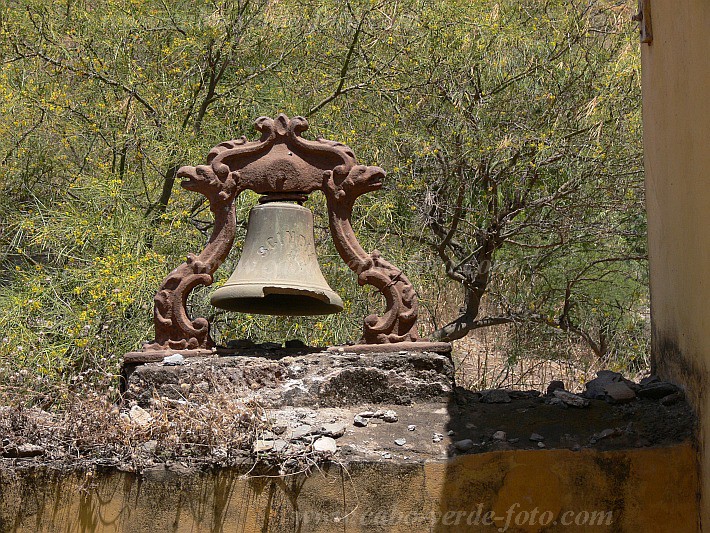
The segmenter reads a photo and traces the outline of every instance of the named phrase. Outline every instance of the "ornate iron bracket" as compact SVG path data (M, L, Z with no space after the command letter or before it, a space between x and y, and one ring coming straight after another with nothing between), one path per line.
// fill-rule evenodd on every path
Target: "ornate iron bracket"
M384 259L378 251L367 253L358 242L351 225L352 208L358 196L381 188L385 173L380 167L358 165L352 149L342 143L321 139L309 141L300 136L308 127L307 119L300 117L290 119L283 113L274 119L263 117L256 120L255 127L262 135L258 141L248 141L245 137L220 144L211 150L204 165L181 167L177 174L184 188L204 195L209 201L215 220L213 232L205 249L197 255L192 254L165 279L155 297L154 316L155 340L144 348L148 350L204 350L215 346L209 334L209 322L204 318L190 318L185 307L189 294L197 285L211 285L215 271L224 261L232 247L235 235L234 199L243 191L249 189L260 194L276 195L294 193L305 195L320 189L327 198L330 228L335 245L341 257L356 274L360 285L370 284L382 293L387 304L383 316L370 315L365 318L362 344L373 345L419 342L416 326L418 312L417 297L411 284L403 272Z

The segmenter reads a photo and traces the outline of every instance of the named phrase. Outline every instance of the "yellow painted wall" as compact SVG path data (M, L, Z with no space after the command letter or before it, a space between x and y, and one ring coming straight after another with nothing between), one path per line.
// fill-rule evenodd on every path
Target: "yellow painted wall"
M396 464L390 461L329 466L310 475L245 478L235 470L222 469L196 474L179 474L163 470L142 477L116 471L91 476L40 471L16 475L0 474L0 531L5 532L198 532L293 532L312 533L361 532L425 532L563 531L684 533L698 531L697 484L694 449L689 442L668 447L607 452L558 450L504 451L462 456L446 462ZM525 516L538 508L536 519ZM492 522L490 512L501 519Z
M651 0L652 44L642 44L644 155L646 178L651 284L651 310L653 325L653 356L656 369L662 375L684 386L700 420L701 462L703 485L702 522L710 527L710 397L705 392L709 386L710 348L710 3L706 0Z

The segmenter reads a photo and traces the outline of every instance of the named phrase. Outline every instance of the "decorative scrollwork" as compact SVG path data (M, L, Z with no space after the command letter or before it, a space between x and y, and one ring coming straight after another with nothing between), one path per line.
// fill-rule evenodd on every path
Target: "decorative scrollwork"
M380 167L358 165L353 151L344 144L323 139L312 141L300 137L309 125L304 117L289 118L282 114L274 119L263 117L257 119L254 127L263 134L259 140L250 142L245 138L221 143L209 152L206 165L181 167L177 174L184 188L205 195L216 220L208 245L199 255L189 254L186 261L168 275L155 297L154 318L156 339L146 349L191 349L209 348L215 345L209 334L209 322L204 318L190 319L185 308L189 294L197 285L211 285L215 271L223 263L233 244L236 224L233 201L242 191L249 189L261 194L297 193L305 195L317 190L323 191L327 198L330 228L336 248L343 259L356 274L360 285L370 284L385 296L386 308L383 316L370 315L365 318L362 342L369 344L383 344L420 341L416 331L417 298L413 287L403 272L384 259L378 251L365 252L357 240L350 221L354 204L358 196L381 188L385 173Z

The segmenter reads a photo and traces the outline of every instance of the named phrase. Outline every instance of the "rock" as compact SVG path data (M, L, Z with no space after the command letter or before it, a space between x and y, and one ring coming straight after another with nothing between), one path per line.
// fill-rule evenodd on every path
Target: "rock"
M214 460L219 462L227 460L229 455L228 451L225 447L217 447L211 449L210 454Z
M631 401L636 398L636 393L623 382L611 382L604 386L604 391L606 392L607 398L612 403L623 403Z
M622 433L621 429L615 428L617 429L607 428L598 433L594 434L590 439L590 443L594 444L600 440L610 437L617 436Z
M9 445L3 449L2 456L6 458L28 458L40 456L45 453L45 448L41 446L27 443L18 446L14 445Z
M506 441L493 441L490 446L490 450L493 451L505 451L515 449Z
M359 415L355 415L354 417L353 424L357 427L366 427L368 424L368 418L363 417Z
M404 446L406 443L407 442L405 438L399 438L394 440L394 443L399 446Z
M415 431L416 429L416 425L412 424L411 424L407 426L408 431Z
M492 435L492 439L501 441L506 440L507 436L505 432L501 430L497 431Z
M546 396L552 396L555 390L565 390L565 387L563 381L559 380L555 380L551 381L546 390Z
M566 404L570 406L579 408L588 407L590 404L589 400L575 394L562 390L554 390L554 396L560 399Z
M271 426L271 431L276 435L282 435L287 430L288 426L288 424L284 422L276 422Z
M542 442L537 442L538 449L539 448L545 448L545 444Z
M470 439L462 439L464 440L460 440L453 443L454 448L455 448L460 451L464 452L469 451L474 448L474 442Z
M155 440L150 440L142 444L141 448L146 452L150 454L154 454L157 448L158 442Z
M448 430L447 433L448 436L453 436L455 435L455 431L453 430Z
M530 441L539 442L545 440L545 437L537 433L532 433L529 438Z
M286 349L291 350L300 350L308 348L308 347L309 346L299 339L291 339L286 341L284 345Z
M254 444L253 449L254 453L261 453L265 452L270 451L274 448L274 440L263 440L257 439Z
M129 412L129 418L131 423L141 426L145 426L149 424L153 419L151 415L145 410L138 405L134 405Z
M433 433L432 440L433 443L437 443L443 441L444 437L443 434L437 433Z
M394 423L398 421L398 417L396 412L393 410L385 410L381 418L386 422L390 423Z
M508 439L508 443L513 444L517 443L521 439L517 438L510 438L512 439Z
M290 440L298 440L303 438L313 433L313 427L307 424L302 424L293 429L290 436Z
M489 389L491 390L484 391L480 400L483 403L495 404L498 403L510 403L511 399L507 391L503 389Z
M679 391L664 397L660 401L660 403L665 406L670 406L684 399L684 393L681 391Z
M265 350L279 350L282 348L282 344L273 342L266 342L259 344L258 347Z
M457 403L463 405L468 404L479 403L482 396L482 392L476 392L465 389L461 387L455 387L454 392L454 398Z
M284 452L289 445L290 444L286 441L282 439L277 439L273 441L273 450L278 453L280 453Z
M599 440L612 436L618 435L620 432L616 429L615 429L608 428L603 430L598 434L597 439L598 440Z
M388 452L383 452L381 455L383 459L390 459L392 458L392 454Z
M643 386L638 392L638 396L643 398L660 399L679 391L678 387L670 383L659 381L657 382L653 382Z
M512 390L510 391L506 391L511 399L525 399L536 398L540 396L540 391L534 390L520 391Z
M375 417L376 413L377 412L371 411L364 411L359 413L355 416L358 416L364 418L371 418Z
M642 387L648 385L652 383L660 382L661 381L659 377L655 375L650 375L652 376L648 376L641 379L640 384Z
M341 437L345 434L346 428L345 424L341 423L328 423L322 425L320 429L320 433L324 436L334 438L336 439Z
M555 397L550 398L546 399L545 403L549 405L553 405L566 409L569 407L566 403L559 398Z
M185 359L183 355L177 353L172 355L163 357L162 364L166 366L175 366L184 364Z
M313 444L313 449L318 452L334 454L337 450L337 446L336 442L333 438L329 437L319 437Z
M245 349L254 348L256 344L252 341L247 339L237 339L233 340L229 340L227 344L227 348L232 349Z
M623 381L623 376L619 373L607 370L604 370L597 372L597 378L588 381L585 385L585 391L582 395L586 398L595 399L605 399L606 395L604 387L610 383Z

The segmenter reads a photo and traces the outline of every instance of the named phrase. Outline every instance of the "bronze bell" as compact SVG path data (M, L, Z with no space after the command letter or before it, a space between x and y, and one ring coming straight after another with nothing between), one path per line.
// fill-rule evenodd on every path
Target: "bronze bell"
M308 208L293 203L279 202L269 202L254 207L250 213L243 251L235 270L226 283L211 295L211 305L225 310L270 315L295 316L332 314L343 310L343 301L329 286L318 265L314 239L313 215Z

